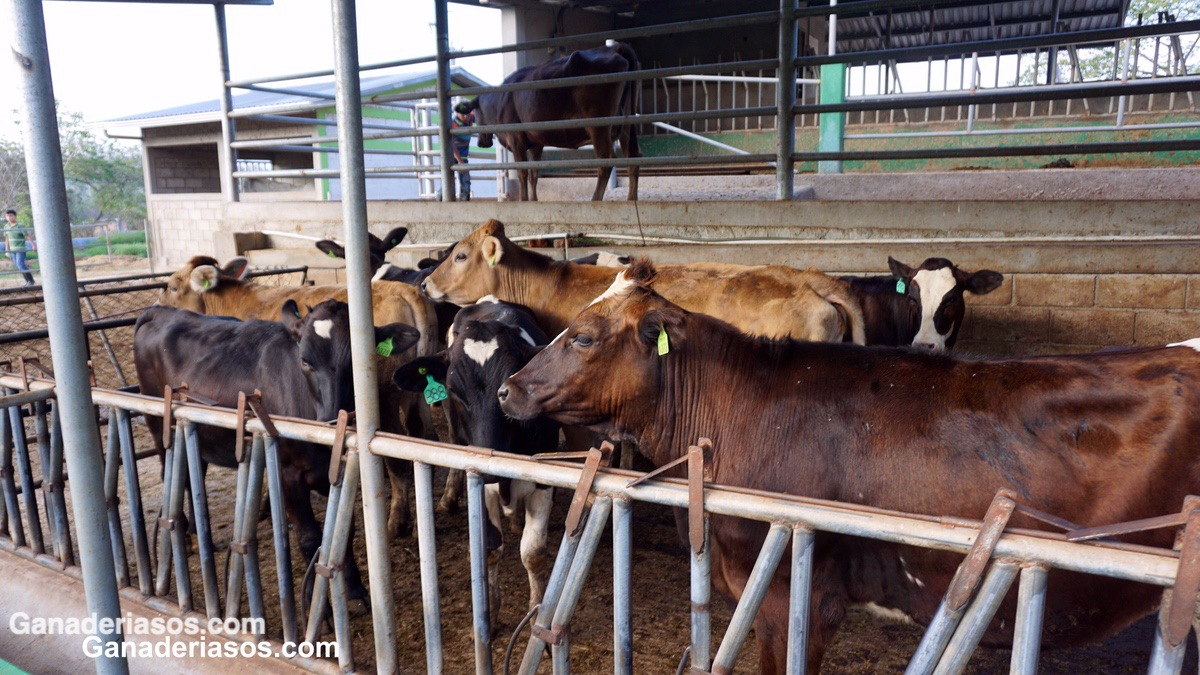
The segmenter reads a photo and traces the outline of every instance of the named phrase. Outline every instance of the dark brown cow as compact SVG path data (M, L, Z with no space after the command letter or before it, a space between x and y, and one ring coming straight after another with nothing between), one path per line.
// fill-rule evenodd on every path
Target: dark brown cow
M568 86L553 88L484 94L455 107L461 113L477 112L477 120L482 125L556 121L637 114L640 83L635 80L607 84ZM590 143L598 159L614 158L613 141L619 140L625 157L641 157L635 124L537 131L505 132L497 134L502 145L513 153L517 161L540 161L544 147L577 148ZM640 67L636 54L629 45L619 42L614 45L582 50L542 64L521 68L504 79L504 84L638 71ZM537 201L538 170L519 170L521 201ZM602 200L613 167L603 167L598 170L598 179L592 200ZM638 167L630 167L628 200L637 200ZM492 133L480 133L478 145L483 148L492 147Z
M633 440L656 466L677 458L701 436L714 440L716 483L868 505L919 514L981 518L999 487L1014 490L1020 501L1087 527L1177 512L1185 495L1200 490L1200 339L1172 347L1083 355L973 362L930 352L839 344L755 339L712 317L686 312L649 289L650 265L636 263L630 273L637 283L585 309L564 332L498 391L505 412L520 419L545 414L565 424L585 425L607 436ZM820 533L815 543L809 663L814 672L849 605L867 603L898 611L924 624L931 619L962 555ZM1044 619L1047 646L1075 644L1114 633L1157 606L1162 592L1157 587L1052 570ZM766 523L712 516L712 583L725 596L739 598L767 531ZM763 673L783 673L787 639L789 558L786 554L755 622ZM1015 590L1007 599L984 639L988 645L1007 645L1013 638ZM1130 542L1170 548L1175 534L1164 530L1128 536ZM1047 528L1025 517L1015 517L1014 527ZM659 356L664 331L669 350Z

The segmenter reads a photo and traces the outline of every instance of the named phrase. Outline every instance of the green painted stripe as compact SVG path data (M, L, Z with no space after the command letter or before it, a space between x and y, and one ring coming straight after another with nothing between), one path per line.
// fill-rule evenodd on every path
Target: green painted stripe
M6 661L0 658L0 675L27 675L25 671Z

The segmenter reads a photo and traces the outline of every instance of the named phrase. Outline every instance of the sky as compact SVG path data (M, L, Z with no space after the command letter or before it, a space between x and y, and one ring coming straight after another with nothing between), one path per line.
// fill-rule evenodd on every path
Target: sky
M210 5L154 4L52 1L43 3L55 94L61 109L82 113L87 122L95 122L219 97L220 89L214 11ZM233 6L227 7L231 76L234 80L333 68L331 4L326 0L277 0L273 6ZM360 63L369 64L434 54L433 2L413 0L357 0ZM500 10L450 3L449 12L451 48L470 49L500 45ZM18 139L13 110L20 103L4 93L17 91L16 74L10 64L0 68L0 137ZM503 76L500 55L461 60L455 63L486 81L499 83ZM433 63L404 70L430 71Z

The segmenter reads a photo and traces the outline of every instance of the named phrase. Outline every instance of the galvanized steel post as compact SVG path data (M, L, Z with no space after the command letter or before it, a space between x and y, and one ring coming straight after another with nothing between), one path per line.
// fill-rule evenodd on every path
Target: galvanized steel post
M797 54L796 0L781 0L780 9L778 74L776 97L777 109L777 145L776 176L778 200L792 200L794 189L795 114L796 93L795 62Z
M792 563L790 586L788 650L787 669L788 675L801 675L807 672L808 648L808 639L810 631L811 579L812 574L814 545L814 531L804 525L798 525L793 528L792 539Z
M487 564L488 553L485 549L486 530L489 525L485 514L483 478L477 471L468 471L466 476L467 482L470 574L473 617L473 638L475 654L475 672L479 675L489 675L492 671L491 634L491 619L489 611L488 577Z
M426 650L426 672L431 675L442 674L443 664L440 601L437 576L436 543L433 502L432 467L429 463L415 462L415 495L417 506L417 530Z
M354 0L332 0L332 10L334 27L336 96L346 271L350 320L358 447L365 448L379 428L378 382L376 375L374 329L368 248L367 212L362 127L361 93ZM377 670L381 673L396 672L395 651L396 640L395 611L391 580L391 563L384 505L387 494L382 458L370 452L361 452L359 458Z
M971 656L974 652L1020 569L1019 562L1012 560L999 560L994 562L986 575L974 600L968 608L960 624L947 645L935 670L935 675L958 675L964 671Z
M454 159L450 126L452 113L449 94L451 86L449 68L448 11L447 0L435 0L435 19L437 60L436 79L441 178L442 182L442 201L456 201L456 187L453 169Z
M791 533L791 527L777 524L771 526L744 588L725 635L713 660L712 671L713 675L728 675L732 673L740 650L749 632L763 600L766 595Z
M20 81L27 173L42 271L50 272L42 277L47 324L56 373L66 460L72 488L72 503L88 612L98 619L116 619L121 615L104 499L100 442L88 377L86 338L83 332L51 73L42 3L38 0L17 0L10 2L11 54ZM121 649L122 632L99 636L106 644L95 662L98 673L125 673L129 669L123 656L106 657L109 648ZM20 427L14 426L14 435L21 434Z
M613 498L613 599L614 653L614 675L633 675L631 614L632 606L631 592L632 512L632 502L626 497Z
M236 152L232 146L235 134L235 121L229 116L233 107L231 90L227 85L230 79L228 38L225 9L225 4L213 3L218 41L218 51L221 80L221 90L220 103L221 113L220 178L222 194L227 201L236 202L240 199L237 180L232 176L236 168Z
M820 104L844 103L846 63L833 63L820 66ZM845 112L839 112L819 114L819 152L842 152L844 145L844 132ZM828 55L836 54L837 14L836 9L829 15L828 43ZM818 164L818 173L842 173L842 160L820 160ZM838 0L830 0L830 5L835 8Z
M690 658L692 670L707 671L711 664L711 549L709 530L709 522L706 517L704 545L699 552L689 550L690 562L690 599L691 603L690 624Z
M1010 669L1010 675L1036 675L1043 624L1048 574L1048 568L1041 565L1029 565L1021 570L1019 583L1017 613L1015 620L1012 654Z

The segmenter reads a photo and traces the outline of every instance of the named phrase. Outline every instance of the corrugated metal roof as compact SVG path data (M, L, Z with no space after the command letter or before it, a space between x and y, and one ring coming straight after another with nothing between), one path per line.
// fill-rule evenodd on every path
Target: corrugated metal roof
M837 45L839 53L914 47L1029 36L1117 27L1122 26L1129 0L1023 0L1011 2L983 2L933 3L913 9L877 12L870 15L838 18ZM852 7L857 0L843 0L838 6Z
M315 96L309 97L297 95L258 91L247 91L233 95L234 110L289 104L305 104L326 101L331 107L334 102L326 97L335 95L336 86L333 78L302 85L278 85L282 88L310 92ZM220 103L218 98L204 101L116 118L98 124L104 126L158 126L149 122L175 118L186 118L189 123L204 121L208 116L215 120L220 120ZM431 89L436 78L436 71L423 72L383 75L361 78L361 89L364 96L412 86L429 80ZM489 84L460 67L451 68L451 80L460 86L485 86Z

